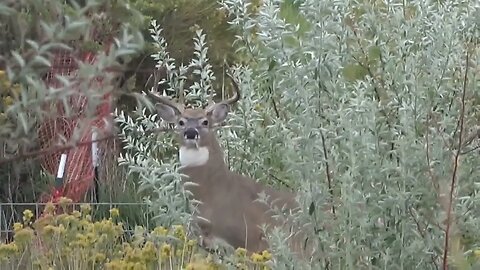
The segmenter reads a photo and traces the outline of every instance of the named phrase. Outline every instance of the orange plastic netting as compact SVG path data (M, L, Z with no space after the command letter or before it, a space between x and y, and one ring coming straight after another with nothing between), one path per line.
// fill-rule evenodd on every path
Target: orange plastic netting
M52 192L41 197L41 202L56 201L60 197L69 197L74 203L82 200L94 183L94 169L92 158L92 135L94 129L101 134L108 134L111 127L111 95L105 93L103 102L97 107L95 116L86 116L87 102L87 97L79 91L77 95L73 95L69 98L70 112L69 117L65 116L64 106L61 102L47 105L49 115L54 115L39 125L38 133L41 148L45 149L53 147L63 140L71 143L73 139L81 145L67 150L50 151L43 156L41 162L44 169L55 176L59 167L61 154L67 154L67 160L63 177L63 185L53 187ZM95 55L91 53L83 53L80 58L67 51L60 51L55 54L51 68L44 79L45 83L52 88L60 88L60 83L54 75L66 75L71 76L74 88L75 86L75 76L78 69L77 61L82 61L94 64ZM89 83L97 89L102 85L104 77L100 76Z

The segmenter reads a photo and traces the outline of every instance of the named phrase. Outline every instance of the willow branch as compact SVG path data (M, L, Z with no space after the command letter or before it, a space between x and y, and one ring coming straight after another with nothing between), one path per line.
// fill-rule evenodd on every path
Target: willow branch
M97 139L67 143L62 145L57 145L39 150L37 151L33 151L26 153L19 154L9 158L0 159L0 165L1 165L26 159L36 158L36 157L53 153L67 151L76 148L90 145L94 142L100 142L109 140L117 138L122 135L113 133L112 134L106 135ZM139 131L138 135L144 136L149 134L154 133L169 131L169 128L158 128L154 129L140 133Z
M465 74L464 76L463 87L461 101L461 109L459 119L458 149L455 153L454 160L454 164L452 176L450 186L450 191L448 204L445 237L444 247L443 262L443 269L446 270L448 269L448 254L450 233L451 229L452 211L453 198L458 174L459 160L463 143L462 139L464 131L465 113L465 103L467 84L468 79L469 61L469 52L467 47L466 58Z

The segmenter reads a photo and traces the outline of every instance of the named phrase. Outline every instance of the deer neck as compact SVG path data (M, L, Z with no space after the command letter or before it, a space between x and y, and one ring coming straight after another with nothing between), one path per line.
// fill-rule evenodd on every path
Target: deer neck
M226 166L223 157L223 151L220 146L214 135L210 135L213 137L207 139L205 143L201 144L197 147L190 147L183 145L180 146L179 153L179 158L181 166L185 168L194 168L209 167L209 169L218 169Z

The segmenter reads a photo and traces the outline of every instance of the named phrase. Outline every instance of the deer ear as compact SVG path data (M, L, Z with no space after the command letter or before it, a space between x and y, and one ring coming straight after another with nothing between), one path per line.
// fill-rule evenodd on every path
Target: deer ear
M229 106L227 104L223 103L219 103L215 104L207 110L207 116L209 116L212 122L217 123L217 124L222 122L227 118L229 110Z
M162 119L170 123L174 123L177 121L177 117L179 113L179 111L172 107L161 103L157 103L156 105L157 113Z

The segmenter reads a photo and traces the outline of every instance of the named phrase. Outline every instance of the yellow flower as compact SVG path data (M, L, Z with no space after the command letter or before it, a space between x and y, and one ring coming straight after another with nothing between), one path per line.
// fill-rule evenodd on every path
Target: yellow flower
M263 262L263 258L264 259L262 255L257 253L253 253L250 257L254 263Z
M176 249L175 254L175 256L181 258L183 255L184 257L185 251L182 247L182 249Z
M43 229L43 233L48 237L52 235L56 232L56 228L52 225L46 225Z
M52 202L48 202L45 207L44 212L47 214L54 214L55 208L56 208L54 204Z
M161 255L163 258L167 258L171 256L171 246L168 244L163 244L161 248Z
M58 202L61 207L64 208L69 204L73 203L71 202L73 201L69 198L65 197L61 197Z
M211 264L204 262L191 262L193 263L189 263L186 267L185 270L209 270L213 268Z
M25 223L26 223L30 222L34 215L32 211L28 209L27 209L23 211L23 219Z
M85 234L85 239L90 243L95 243L97 239L97 235L93 234L95 233L89 232Z
M138 262L134 264L133 269L134 270L145 270L147 269L145 264L140 264L142 263Z
M17 253L19 250L16 244L14 243L10 243L8 244L1 244L0 247L0 258L7 258Z
M16 224L15 222L13 226L14 232L20 231L19 230L23 229L23 224L16 222Z
M73 252L71 248L67 246L62 246L61 251L61 255L65 257L67 257L71 256L71 255Z
M86 220L90 222L92 221L92 219L91 215L86 215L85 217L85 221Z
M188 240L187 243L187 247L191 247L190 248L195 246L197 243L197 241L195 240Z
M263 259L266 261L270 260L272 257L272 255L269 251L265 250L262 252Z
M64 224L68 226L74 222L75 221L75 217L71 215L67 214L61 214L57 216L57 219L58 223Z
M105 264L105 268L108 270L117 270L126 269L126 263L122 260L116 259L112 261Z
M34 232L32 229L28 228L24 228L16 232L15 233L14 239L16 243L20 244L23 246L26 244L30 243L33 238L34 234Z
M109 210L110 214L111 217L114 218L119 216L119 210L117 208L113 208Z
M63 224L61 224L57 227L55 227L55 233L59 235L65 235L67 231Z
M124 258L127 262L132 263L138 262L142 261L142 255L139 249L136 249L130 248L125 251L125 256ZM133 263L132 266L133 268Z
M175 225L174 227L173 225L174 230L173 235L180 240L183 241L185 240L186 236L183 226L179 225Z
M83 204L80 206L81 212L84 216L85 215L89 214L91 210L91 206L88 204Z
M106 257L107 256L103 253L96 253L94 256L93 260L95 261L93 262L101 262L105 261Z
M0 89L4 90L8 90L11 86L11 83L6 76L2 76L0 79Z
M93 244L90 237L92 236L87 236L80 233L77 233L74 238L74 240L69 243L69 246L73 247L77 247L86 248L92 245L94 245Z
M157 250L156 249L154 243L150 242L152 241L147 241L145 244L145 245L142 250L142 256L145 261L152 261L156 259Z
M237 270L247 270L248 268L246 264L244 263L238 263L235 265Z
M7 107L12 105L13 103L14 105L14 101L12 97L11 96L7 96L3 98L3 102L4 106L6 106Z
M124 233L123 227L123 223L118 223L115 227L114 229L117 236L123 235Z
M245 257L247 253L246 249L242 248L238 248L235 250L235 254L239 257Z
M79 211L75 210L72 212L72 216L78 219L81 217L81 213Z
M166 236L168 232L169 231L165 228L161 226L156 227L153 231L153 234L157 236Z

